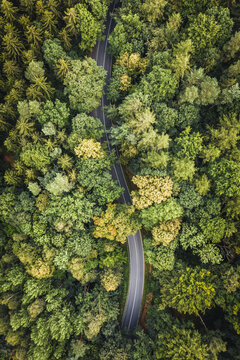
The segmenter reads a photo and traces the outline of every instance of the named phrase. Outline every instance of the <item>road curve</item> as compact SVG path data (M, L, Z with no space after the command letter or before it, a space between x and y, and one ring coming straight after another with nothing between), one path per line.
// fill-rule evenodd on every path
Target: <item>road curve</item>
M139 229L136 234L128 236L128 253L130 265L129 283L127 299L122 320L122 328L128 332L133 332L137 326L140 312L144 285L144 257L142 239ZM106 84L111 76L112 60L111 56L107 54L108 39L110 32L114 29L114 24L111 15L115 7L115 3L113 3L108 14L106 24L106 28L104 33L105 39L97 43L92 52L92 56L96 61L99 66L103 66L107 73ZM123 171L121 164L115 163L111 171L113 179L117 181L119 185L125 189L119 200L119 202L132 204L132 202L130 194ZM105 129L105 133L102 140L107 141L108 147L110 151L115 149L116 153L118 153L116 148L111 145L107 131L109 130L112 124L111 120L106 117L104 111L104 106L109 104L108 103L105 94L101 99L101 106L92 112L93 116L98 117L102 122Z

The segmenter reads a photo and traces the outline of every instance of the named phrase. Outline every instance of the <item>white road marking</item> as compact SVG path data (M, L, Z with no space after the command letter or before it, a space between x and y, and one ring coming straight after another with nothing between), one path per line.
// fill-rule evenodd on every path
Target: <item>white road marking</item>
M139 267L138 258L137 256L136 267L136 284L134 293L134 297L132 305L131 313L129 322L128 326L128 330L129 330L131 323L136 300L137 291L139 280ZM108 148L110 152L111 150L110 144L107 132L105 115L104 108L104 96L102 96L101 101L101 105L102 109L104 126L105 130L106 140L107 138ZM111 17L108 29L104 50L104 54L103 65L101 65L105 68L106 57L106 53L108 42L112 21L112 17ZM130 193L126 182L121 163L120 166L122 172L125 185L125 187L130 197ZM135 239L135 235L132 235L135 249L135 253L137 254L137 248L136 243L137 239ZM121 183L114 163L114 169L119 184L121 187ZM98 43L96 59L98 58L100 44L100 40ZM124 193L122 195L125 203L126 203L126 199ZM114 6L112 11L114 11L115 7L115 3L114 2ZM111 60L111 67L112 65L112 58ZM112 120L111 123L112 125Z
M107 140L109 151L111 151L111 149L109 139L107 133L106 123L104 107L104 96L102 96L101 101L101 105L102 109L103 117L105 132L105 133ZM105 69L106 55L106 51L108 43L108 40L110 32L112 21L112 17L111 17L108 29L107 36L105 41L104 54L103 65L102 65ZM116 174L116 176L118 180L119 185L121 186L121 183L117 173L117 171L114 163L114 170ZM124 192L122 195L125 203L127 202L125 197ZM114 11L115 7L115 3L114 2L114 6L112 11ZM125 177L123 175L124 179L125 183L126 183Z
M138 260L136 263L136 274L137 276L135 289L134 296L133 304L131 312L128 326L128 330L129 330L131 323L133 314L134 306L136 301L136 297L138 281L138 275L139 271L138 266ZM135 251L137 254L137 249L134 234L133 236Z

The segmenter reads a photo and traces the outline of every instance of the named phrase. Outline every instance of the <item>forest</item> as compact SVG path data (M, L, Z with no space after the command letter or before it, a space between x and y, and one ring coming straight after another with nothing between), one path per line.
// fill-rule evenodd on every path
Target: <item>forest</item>
M0 360L240 360L240 63L240 1L234 0L0 0L0 302ZM121 328L121 320L128 287L129 265L126 238L138 230L142 232L145 261L145 285L139 324L134 334L125 334ZM103 40L107 15L113 2L116 6L112 16L115 25L110 33L108 51L113 61L111 77L106 87L107 72L90 56L97 41ZM102 138L105 130L101 120L93 116L93 111L99 107L105 91L109 104L104 111L113 124L108 133L119 154L109 150ZM118 200L124 190L112 177L110 171L114 163L121 161L131 192L132 204L121 204Z

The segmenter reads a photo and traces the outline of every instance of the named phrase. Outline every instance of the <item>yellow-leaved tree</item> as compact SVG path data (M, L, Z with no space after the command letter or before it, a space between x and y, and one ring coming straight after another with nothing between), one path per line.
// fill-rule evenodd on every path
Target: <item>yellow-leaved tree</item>
M110 291L114 291L117 289L121 282L123 277L121 272L119 270L115 270L107 268L103 275L101 277L101 283L104 288L109 292Z
M163 222L156 226L152 228L152 232L153 238L154 240L153 245L159 245L160 243L165 246L168 246L171 241L177 236L180 230L181 226L181 220L177 218L176 218Z
M131 206L124 204L113 204L109 203L107 207L106 211L102 212L100 217L94 217L94 223L96 226L93 235L96 238L106 238L110 240L115 240L125 244L127 236L131 235L136 233L140 226L139 222L137 220L134 215L135 208Z
M83 139L79 141L79 145L74 149L76 155L80 158L84 160L91 158L97 159L102 158L106 155L105 154L103 150L101 148L101 143L93 140L94 139Z
M148 175L144 176L137 175L132 177L132 182L140 189L131 193L133 204L136 208L140 210L148 207L156 203L160 203L168 199L172 195L173 183L170 177L160 177Z

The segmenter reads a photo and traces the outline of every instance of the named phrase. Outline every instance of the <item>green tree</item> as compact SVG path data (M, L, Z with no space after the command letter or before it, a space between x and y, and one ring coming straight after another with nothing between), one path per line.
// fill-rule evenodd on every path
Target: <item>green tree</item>
M160 222L169 220L173 218L178 218L182 217L183 213L183 209L179 203L175 198L171 197L171 198L159 204L155 204L152 206L146 209L141 210L140 216L141 222L146 229L148 230L159 223Z
M235 56L238 52L240 48L240 32L236 32L227 43L225 43L223 47L224 57L225 60L223 61L228 61L233 58L235 57Z
M134 208L124 204L108 204L107 210L102 213L100 217L94 217L94 223L96 227L92 235L97 238L102 238L104 237L110 240L115 240L125 244L127 236L135 234L138 229L139 229L139 225L138 221L134 217Z
M20 39L20 36L18 32L12 25L8 24L10 26L6 26L6 34L3 36L2 41L3 46L4 50L9 58L14 60L21 56L22 53L24 49L24 46Z
M154 203L160 203L167 200L172 194L172 189L173 185L172 181L169 177L163 178L159 178L151 176L141 176L137 175L132 178L132 181L140 190L131 192L133 204L137 209L141 209L146 208L150 206Z
M56 196L52 196L52 201L49 202L48 206L42 213L39 219L40 222L44 224L50 224L59 232L64 232L68 233L71 229L84 230L84 224L88 223L92 219L93 215L93 204L86 199L82 193L78 192L75 192L71 195L67 194L60 197ZM67 213L65 210L67 207L69 210Z
M101 23L96 20L92 13L88 11L87 7L83 4L77 4L76 6L75 4L75 9L77 16L77 20L76 27L80 34L80 39L79 45L80 49L84 52L90 51L95 44L98 39L100 34L101 34Z
M69 122L70 111L67 106L67 104L57 99L54 104L52 101L46 101L42 108L37 117L38 122L43 125L49 122L51 122L56 125L61 129L68 126Z
M50 39L45 40L42 47L43 53L44 58L47 63L52 68L56 61L57 61L60 59L65 59L66 57L66 53L63 49L61 45L61 43L59 39L56 38L52 40Z
M148 94L152 102L160 102L166 100L171 100L175 94L178 83L176 79L172 75L171 70L165 69L158 66L153 66L152 71L142 79L140 86L145 93Z
M34 169L41 170L46 169L51 162L52 161L49 155L49 152L46 146L44 145L37 144L33 144L30 143L24 147L23 148L20 157L21 160L26 166L36 168Z
M218 353L226 351L226 344L223 340L220 334L216 334L209 331L206 336L202 335L198 330L194 328L193 324L189 322L182 322L176 319L171 318L169 314L164 313L159 315L159 320L163 323L158 334L158 338L156 348L156 359L167 359L182 360L186 359L203 360L218 359Z
M27 79L32 82L34 82L36 78L39 78L44 76L45 75L45 71L43 68L44 65L43 62L37 61L31 61L28 66L26 70L25 75L26 79Z
M100 99L103 93L103 89L105 76L105 71L102 67L98 67L95 61L90 58L87 58L82 61L78 60L71 60L71 71L68 72L64 80L65 87L64 92L68 96L71 108L80 112L85 112L89 113L100 105Z
M194 160L199 153L201 152L203 139L200 133L196 133L192 132L190 127L186 127L186 129L182 132L181 132L179 137L175 138L174 145L177 157L180 158L184 158L184 157L191 160Z
M141 10L143 14L144 17L150 22L154 23L161 18L162 18L164 13L164 9L167 3L165 0L153 0L155 1L146 0L142 5Z
M192 43L191 39L187 39L186 41L181 41L176 47L173 52L174 56L174 57L170 65L175 74L176 78L183 78L186 71L190 69L190 61L191 53L193 53L194 52Z
M198 315L199 312L203 313L214 305L214 299L216 295L215 282L215 276L213 275L207 269L197 267L193 268L188 267L177 270L174 274L166 273L166 278L161 280L161 293L160 297L161 301L160 308L163 309L167 306L172 307L180 312Z
M72 119L72 128L73 132L78 134L79 137L84 138L92 138L96 140L98 140L102 137L104 130L103 131L103 126L100 120L91 116L89 116L83 113L81 113Z
M184 92L180 93L180 97L179 102L180 104L186 102L191 104L195 103L200 105L206 105L214 103L218 97L220 90L216 77L215 79L205 75L203 69L199 68L200 69L195 69L191 70L187 77L185 84L185 88Z
M13 6L13 5L10 1L4 0L2 0L1 5L0 4L1 13L3 13L5 17L8 21L12 22L16 20L16 16L18 11L17 7Z
M221 26L215 19L213 15L208 15L205 13L199 13L193 22L189 24L188 31L188 35L190 39L191 39L196 50L198 52L206 48L206 47L210 47L214 46L216 42L217 42L221 35Z
M123 277L120 271L116 271L108 269L107 268L101 278L101 282L102 286L107 290L105 291L115 291L119 286L122 280L122 276Z
M210 165L208 172L210 179L212 179L215 191L218 196L229 197L234 197L239 195L239 172L240 170L238 162L224 158L224 157Z
M53 180L48 182L46 186L46 190L48 190L51 194L55 195L59 195L63 193L64 192L68 192L73 189L73 184L69 182L69 178L65 175L63 175L60 173L56 173L56 175ZM46 179L46 174L45 177Z
M142 53L143 51L143 24L138 14L131 12L127 14L122 14L114 29L112 33L109 37L110 50L112 55L116 57L120 54L124 54L126 52L131 53L135 52Z
M180 158L174 158L172 162L173 176L177 181L189 180L191 181L196 171L195 165L194 161L187 158L183 158L179 159Z

